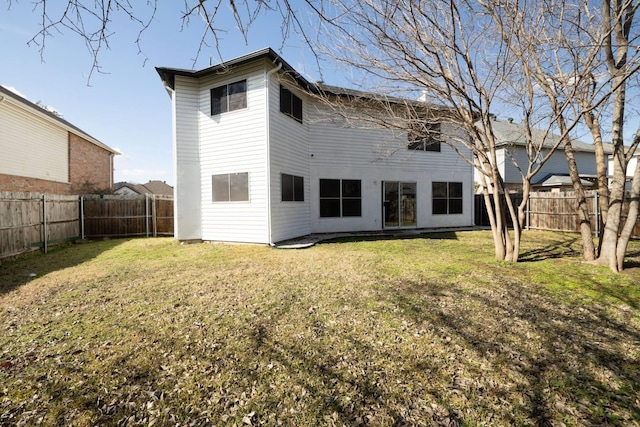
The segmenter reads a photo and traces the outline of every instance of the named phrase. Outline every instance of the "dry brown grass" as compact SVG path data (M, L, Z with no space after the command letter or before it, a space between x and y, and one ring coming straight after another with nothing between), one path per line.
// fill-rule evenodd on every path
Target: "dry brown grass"
M327 243L306 250L286 251L254 246L182 245L167 239L116 240L69 247L44 256L33 256L0 265L0 425L378 425L638 425L640 421L640 274L640 244L632 247L628 273L614 276L609 270L580 263L576 236L546 233L527 233L523 262L513 265L493 261L490 236L486 231L426 236L418 239Z

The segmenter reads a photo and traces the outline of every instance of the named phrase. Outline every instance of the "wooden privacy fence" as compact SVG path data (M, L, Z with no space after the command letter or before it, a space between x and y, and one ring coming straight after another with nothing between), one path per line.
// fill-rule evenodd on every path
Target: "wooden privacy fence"
M12 256L40 248L46 252L49 246L69 241L88 238L125 237L142 236L149 237L173 235L173 198L169 196L147 195L125 196L85 196L45 195L34 193L0 192L0 258Z
M91 195L80 197L82 217L82 238L119 237L146 236L144 237L173 236L173 197L156 195L110 196Z
M0 258L15 255L39 248L47 251L48 246L78 238L80 229L78 196L52 195L42 195L34 193L18 193L0 192Z
M532 192L526 207L525 229L570 232L579 232L579 221L576 213L577 201L573 192ZM586 191L587 206L590 218L592 232L595 236L599 234L602 220L599 208L599 194L595 191ZM476 194L475 205L475 225L489 225L483 196ZM640 238L640 217L635 226L633 233L633 238ZM519 204L522 199L522 194L512 194L513 205ZM628 212L628 200L623 206L623 220Z

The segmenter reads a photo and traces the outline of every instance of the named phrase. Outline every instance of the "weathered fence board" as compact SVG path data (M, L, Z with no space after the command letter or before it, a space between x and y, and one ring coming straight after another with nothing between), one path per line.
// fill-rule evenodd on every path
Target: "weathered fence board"
M136 196L80 196L46 195L35 193L0 192L0 258L12 256L40 248L46 251L48 246L81 238L125 237L142 236L173 236L173 198L169 196L140 195Z
M579 232L579 220L576 212L577 206L577 202L574 193L570 192L538 192L531 193L528 204L528 215L526 228L536 230L545 230L571 232ZM595 213L597 210L597 201L595 192L587 192L586 196L587 204L587 208L589 213L593 234L597 233L598 219Z
M46 250L48 245L79 238L79 219L78 200L77 196L43 195L36 193L18 193L0 192L0 257L17 255L41 247Z
M107 196L83 196L82 201L84 221L84 236L88 238L106 237L149 236L173 236L173 198L165 196Z

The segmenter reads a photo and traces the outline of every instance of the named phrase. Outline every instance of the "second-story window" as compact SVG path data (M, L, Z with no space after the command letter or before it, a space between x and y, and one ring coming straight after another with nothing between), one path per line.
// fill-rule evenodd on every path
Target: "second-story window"
M440 123L424 123L421 128L408 133L408 149L413 150L422 151L441 152L441 128Z
M216 87L211 90L211 115L216 115L227 112L240 109L247 107L247 83L245 79L240 81Z
M281 85L280 88L280 111L285 114L302 123L303 119L303 115L302 100L292 92Z

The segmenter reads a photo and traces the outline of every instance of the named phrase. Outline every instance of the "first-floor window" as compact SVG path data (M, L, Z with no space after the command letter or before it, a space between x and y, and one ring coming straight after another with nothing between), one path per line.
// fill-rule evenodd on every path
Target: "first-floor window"
M283 173L281 176L281 191L282 201L304 201L304 178L302 177L285 174Z
M233 173L213 175L212 178L212 196L213 202L247 201L249 200L248 172L242 173Z
M463 214L463 188L461 182L432 182L432 199L433 203L432 212L434 214Z
M362 216L361 199L361 180L333 179L320 179L320 217L358 217Z

